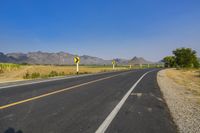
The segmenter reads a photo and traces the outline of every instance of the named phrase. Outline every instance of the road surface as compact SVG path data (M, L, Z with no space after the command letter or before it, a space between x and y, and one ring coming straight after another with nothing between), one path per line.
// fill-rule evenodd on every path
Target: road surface
M116 72L85 76L74 78L54 80L52 81L29 84L0 87L0 133L96 133L104 132L109 133L175 133L177 131L161 93L157 83L156 76L159 69L142 69L140 70L136 70Z

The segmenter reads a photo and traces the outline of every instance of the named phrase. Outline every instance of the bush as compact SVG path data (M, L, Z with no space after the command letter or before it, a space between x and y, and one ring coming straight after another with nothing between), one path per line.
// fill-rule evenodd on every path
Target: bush
M1 68L0 70L0 74L4 72Z
M191 49L192 48L177 48L177 49L173 51L174 56L166 56L163 60L164 64L165 62L165 67L169 67L186 68L199 68L200 66L200 64L198 60L196 51Z
M53 71L52 71L49 73L49 77L52 77L60 75L57 73L59 72Z
M25 79L32 79L41 78L45 78L59 76L64 76L65 74L66 73L62 72L59 73L55 71L51 71L49 74L45 75L41 75L40 73L36 72L35 72L31 74L27 71L23 77Z
M40 78L41 75L39 74L41 73L35 72L31 74L28 72L27 71L23 77L25 79L33 79Z
M30 65L28 63L24 62L22 62L21 65Z
M74 75L76 73L71 72L70 71L68 75Z
M40 73L35 72L31 74L31 78L33 79L38 78L40 77Z
M179 48L175 50L174 49L173 53L175 56L175 60L177 65L182 68L189 68L193 67L197 68L199 67L199 63L197 58L196 51L191 49L192 48Z
M46 75L40 75L41 78L48 78L50 76Z
M26 72L24 76L22 77L25 79L30 79L31 77L29 73L30 72Z
M166 56L163 60L164 64L165 62L165 67L175 67L176 65L176 63L175 56Z
M64 76L66 74L64 72L60 72L59 75L60 76Z
M108 72L109 70L104 69L99 72Z

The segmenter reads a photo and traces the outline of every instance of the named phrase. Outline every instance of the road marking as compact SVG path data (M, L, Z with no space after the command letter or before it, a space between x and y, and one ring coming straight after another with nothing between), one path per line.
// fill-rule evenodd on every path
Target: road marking
M24 103L38 99L49 96L55 94L63 92L69 90L79 87L93 83L107 79L115 77L121 75L128 73L130 73L133 71L127 71L129 72L125 72L111 76L103 78L102 78L95 80L84 83L77 85L73 86L63 89L59 90L44 94L30 98L23 100L11 103L6 105L0 106L0 110L10 107L18 105Z
M143 78L144 76L150 72L155 71L153 70L151 71L149 71L142 75L137 81L129 90L120 101L115 107L112 111L106 118L96 131L95 133L104 133L108 127L119 111L127 99L128 97L137 85Z
M59 78L61 77L57 78L49 79L41 81L34 81L26 83L16 84L11 85L3 86L0 87L0 91L2 89L14 87L28 85L40 83L42 83L54 81L62 80L66 79L70 79L82 77L90 76L97 75L101 75L107 73L105 74L110 73L114 73L112 72L103 72L101 73L91 74L87 74L76 76L78 75L74 76L64 77ZM14 82L10 82L11 83L16 83ZM9 83L9 82L5 82L5 83ZM19 80L22 81L24 80Z
M33 84L42 83L48 82L61 80L66 79L76 78L85 76L89 76L92 74L89 74L85 75L74 76L66 77L58 78L43 80L45 81L35 81L27 83L23 83L19 84L9 85L0 87L0 90L6 88L8 88L20 86L29 85ZM24 80L19 80L22 81Z

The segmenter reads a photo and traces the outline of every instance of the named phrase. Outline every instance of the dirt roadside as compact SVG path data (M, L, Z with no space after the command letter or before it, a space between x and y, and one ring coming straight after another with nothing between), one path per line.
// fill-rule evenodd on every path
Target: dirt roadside
M199 98L199 97L193 94L188 88L189 87L183 84L182 85L177 83L172 77L170 77L167 75L169 71L175 71L172 69L166 69L160 71L157 76L157 80L159 85L170 111L175 123L176 123L177 126L180 133L200 133L200 105L197 101L196 99Z

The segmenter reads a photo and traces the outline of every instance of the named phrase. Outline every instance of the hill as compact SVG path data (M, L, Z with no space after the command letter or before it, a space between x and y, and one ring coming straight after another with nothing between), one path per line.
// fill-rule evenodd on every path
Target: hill
M145 60L145 59L141 57L136 57L136 56L132 58L128 63L132 65L139 64L153 64L153 62Z
M75 54L72 54L64 52L51 53L38 51L38 52L19 53L7 53L9 54L0 53L0 62L12 63L16 63L21 64L21 63L34 64L42 64L63 65L70 65L74 64L73 57L74 59ZM97 57L95 57L87 55L78 56L81 58L80 64L87 65L111 65L111 60L107 60ZM152 62L146 60L141 57L135 57L132 59L131 60L118 58L114 59L115 60L117 64L121 65L136 64L151 64Z

